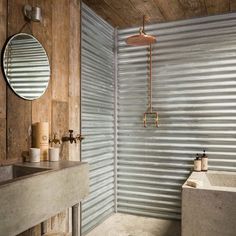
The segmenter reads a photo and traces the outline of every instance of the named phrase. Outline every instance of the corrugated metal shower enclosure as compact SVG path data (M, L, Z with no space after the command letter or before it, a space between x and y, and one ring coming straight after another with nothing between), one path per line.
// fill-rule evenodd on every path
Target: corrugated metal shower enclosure
M154 110L159 111L159 128L152 127L144 128L142 118L147 106L147 75L148 71L146 47L131 47L126 45L124 41L128 36L139 33L137 28L118 30L118 37L114 37L114 29L83 4L82 15L82 133L86 138L82 143L82 160L90 162L90 196L82 205L82 225L84 234L98 224L117 209L120 212L160 218L175 219L180 219L181 207L181 186L188 176L193 165L193 159L196 153L200 153L205 149L209 157L211 169L219 170L236 171L236 46L236 14L231 14L146 26L146 33L157 36L157 42L153 47L153 100ZM117 50L114 54L114 45L118 45ZM115 68L116 62L118 69L117 75ZM118 61L114 60L116 53Z
M179 219L181 211L181 186L188 176L193 165L193 158L196 153L201 153L205 148L210 160L210 168L218 170L236 170L236 57L236 13L218 16L208 17L161 24L157 24L146 27L146 33L157 36L157 42L153 47L153 103L154 110L159 112L159 128L143 128L142 115L147 105L147 51L145 47L128 47L124 41L129 35L138 33L138 28L118 31L119 56L118 65L119 70L118 77L118 211L123 212L172 219Z
M82 107L82 134L86 137L82 144L82 161L87 161L90 165L90 194L88 199L82 203L82 233L85 233L103 220L114 211L115 198L114 177L114 105L114 55L113 51L114 37L114 29L83 4L82 8L82 95L81 101Z

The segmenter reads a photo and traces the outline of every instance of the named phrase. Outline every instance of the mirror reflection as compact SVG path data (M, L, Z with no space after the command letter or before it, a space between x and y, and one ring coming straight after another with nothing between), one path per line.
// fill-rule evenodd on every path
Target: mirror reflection
M43 95L46 90L47 89L50 77L50 67L48 57L45 50L37 39L31 35L23 33L18 34L10 38L5 48L3 56L3 65L5 76L10 86L17 95L27 100L33 100L38 98Z

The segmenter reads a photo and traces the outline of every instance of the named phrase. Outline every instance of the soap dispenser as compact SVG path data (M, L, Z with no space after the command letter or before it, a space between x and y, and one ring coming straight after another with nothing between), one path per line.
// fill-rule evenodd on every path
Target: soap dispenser
M194 161L194 171L200 172L201 170L201 160L198 154L196 154L196 157Z
M205 151L204 149L203 154L201 158L201 167L202 171L207 171L208 169L208 158L205 152Z

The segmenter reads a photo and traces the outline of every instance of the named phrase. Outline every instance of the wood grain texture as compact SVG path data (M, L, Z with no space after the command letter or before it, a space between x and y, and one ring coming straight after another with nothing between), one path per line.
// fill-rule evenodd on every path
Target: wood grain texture
M186 18L190 17L205 16L207 15L207 9L205 4L205 0L179 0L180 3L183 9L184 9L185 17Z
M232 12L236 11L236 0L230 0L230 11Z
M128 23L132 25L136 22L141 20L142 20L142 15L141 11L136 8L130 1L126 1L125 4L123 1L109 0L105 0L106 3L110 6L114 13L115 12L120 12L121 16L122 14L122 18L128 25Z
M69 122L68 102L56 101L52 101L52 128L53 132L55 132L61 137L68 135L68 132L66 132L69 128L68 124ZM67 211L65 211L51 218L51 230L53 231L64 230L68 228L68 218ZM62 160L64 160L68 159L69 155L69 146L69 142L65 142L67 143L62 143L60 152L60 156Z
M43 14L43 18L41 23L33 23L32 26L33 33L34 35L43 45L49 58L49 62L51 66L52 64L51 56L52 52L52 40L48 40L52 38L52 5L50 0L33 0L33 5L38 5L41 7ZM38 99L34 100L32 103L32 123L40 122L41 121L45 121L49 122L49 126L51 127L51 98L52 86L52 82L50 79L48 87L44 95Z
M166 21L164 16L160 10L156 1L154 0L147 1L141 0L130 0L133 6L139 13L140 25L142 22L142 15L147 15L146 22L148 23L153 22L151 23L162 22ZM135 23L134 24L135 26Z
M160 10L164 16L167 21L172 21L180 19L183 19L185 15L184 9L183 8L178 0L156 0L157 3L160 9Z
M78 50L78 45L80 45L80 7L80 2L76 1L77 0L72 0L70 6L70 37L69 60L69 115L69 128L75 130L76 134L80 133L80 71L81 73L80 66L80 50ZM80 142L76 145L69 145L69 156L70 160L79 161L80 159Z
M0 151L1 149L0 154L0 161L6 161L6 118L0 118Z
M70 45L70 10L71 0L59 0L57 1L52 1L52 79L52 119L52 133L57 133L60 137L64 136L68 134L69 126L69 110L68 106L69 94L69 67ZM51 219L51 231L57 231L60 229L64 231L67 227L68 219L67 210L55 216ZM61 148L61 159L69 159L69 143L62 143Z
M4 45L7 37L7 32L6 28L7 24L7 0L2 0L0 3L0 40L1 56L2 54L4 49ZM0 112L0 118L6 118L6 81L3 74L2 69L0 72Z
M52 130L58 134L60 138L61 137L67 135L68 135L68 131L69 127L68 122L69 117L68 108L68 104L67 102L57 101L52 101ZM68 148L69 143L67 142L61 144L61 158L64 159L68 159L68 155L69 153Z
M24 100L16 95L8 86L7 91L7 158L20 158L23 151L28 150L31 144L31 138L29 133L31 125L31 102ZM23 5L29 2L26 0L8 0L8 36L18 33L25 21L22 12Z
M105 20L111 24L115 27L123 27L127 24L120 13L118 12L120 11L114 11L111 6L110 6L103 0L84 0L82 1L86 4Z
M53 86L52 95L52 99L60 101L68 102L68 86L69 64L69 52L68 54L69 48L69 0L58 0L56 1L52 1L53 6L52 9L52 74L51 72L52 78L52 88Z
M225 13L230 11L230 1L228 0L205 0L205 2L208 14L210 15L214 14L218 14Z
M0 156L0 160L6 160L6 82L1 69L0 74L0 151L1 149ZM3 47L5 43L7 36L7 28L6 30L7 24L7 0L2 0L0 3L0 40L1 56L3 52Z
M116 27L123 28L134 26L140 26L142 23L142 15L147 15L147 23L154 23L186 19L191 18L224 13L232 11L236 11L235 0L147 0L128 0L130 1L122 0L118 1L114 0L84 0L84 3L90 7L99 15L106 20L112 25Z

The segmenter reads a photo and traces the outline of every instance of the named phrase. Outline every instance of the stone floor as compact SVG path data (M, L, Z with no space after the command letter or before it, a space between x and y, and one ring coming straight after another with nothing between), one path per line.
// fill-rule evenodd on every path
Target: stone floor
M117 213L110 217L97 227L85 236L181 236L181 228L180 221L174 221L157 219L137 216Z

